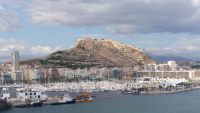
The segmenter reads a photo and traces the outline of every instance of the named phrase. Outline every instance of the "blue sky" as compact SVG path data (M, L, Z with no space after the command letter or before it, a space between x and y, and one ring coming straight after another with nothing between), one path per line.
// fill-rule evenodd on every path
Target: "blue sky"
M167 55L191 57L200 57L200 5L200 0L125 0L121 1L113 0L0 0L0 57L9 55L12 50L20 50L21 53L25 55L46 55L56 50L65 49L72 47L80 37L89 36L100 38L110 38L117 41L144 49L146 52L157 55Z

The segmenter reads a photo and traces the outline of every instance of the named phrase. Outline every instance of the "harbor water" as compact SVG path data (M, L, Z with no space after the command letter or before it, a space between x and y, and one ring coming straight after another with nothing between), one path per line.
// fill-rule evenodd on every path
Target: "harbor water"
M178 93L173 94L151 95L128 95L124 94L124 95L119 92L103 92L94 94L92 94L96 96L95 101L96 102L86 103L79 103L71 105L60 105L56 106L48 105L42 107L28 108L12 108L8 110L2 111L0 112L5 113L199 113L200 111L200 90L193 90L193 91Z

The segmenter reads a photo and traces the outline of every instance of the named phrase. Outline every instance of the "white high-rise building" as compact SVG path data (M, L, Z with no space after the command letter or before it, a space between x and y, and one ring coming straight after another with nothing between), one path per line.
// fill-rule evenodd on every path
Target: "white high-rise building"
M19 75L19 63L20 65L19 58L19 51L13 51L11 55L12 59L12 72L11 77L14 81L15 80L19 77L16 76Z

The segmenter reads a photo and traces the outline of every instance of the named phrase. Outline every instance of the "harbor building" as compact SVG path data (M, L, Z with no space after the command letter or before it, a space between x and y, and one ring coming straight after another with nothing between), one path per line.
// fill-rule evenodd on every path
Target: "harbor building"
M169 61L165 64L150 64L146 65L144 70L140 70L136 72L136 77L151 77L168 78L174 78L179 79L183 78L187 79L194 80L198 74L197 72L196 74L196 70L191 70L177 69L177 65L175 61Z
M137 71L136 74L137 77L152 77L167 78L172 78L179 79L183 78L192 80L195 79L196 74L194 70L184 70L168 71L153 71L143 70L139 70L141 71Z

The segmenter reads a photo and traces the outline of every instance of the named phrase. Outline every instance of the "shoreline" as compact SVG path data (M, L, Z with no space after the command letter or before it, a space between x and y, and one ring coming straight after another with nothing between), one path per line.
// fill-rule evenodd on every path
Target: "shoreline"
M194 87L196 88L192 88L180 90L166 91L157 91L159 92L154 91L144 92L143 91L139 94L142 95L158 95L167 94L171 94L182 93L191 91L200 89L200 87Z

